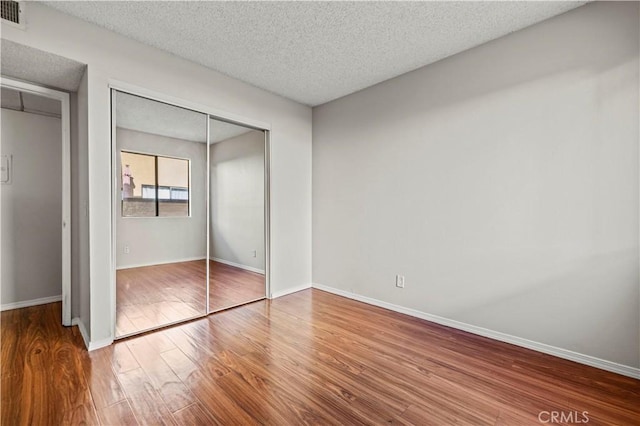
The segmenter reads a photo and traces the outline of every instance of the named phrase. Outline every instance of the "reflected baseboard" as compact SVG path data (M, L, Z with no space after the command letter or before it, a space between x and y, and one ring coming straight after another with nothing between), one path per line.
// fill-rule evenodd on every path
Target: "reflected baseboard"
M187 262L191 261L204 260L206 259L206 256L197 256L199 257L194 257L178 259L164 261L160 261L145 263L136 264L123 266L117 266L115 270L120 270L131 269L135 268L152 266L169 264Z
M231 266L246 270L257 273L263 275L265 275L265 271L260 269L245 265L240 264L223 259L219 258L212 257L211 260Z

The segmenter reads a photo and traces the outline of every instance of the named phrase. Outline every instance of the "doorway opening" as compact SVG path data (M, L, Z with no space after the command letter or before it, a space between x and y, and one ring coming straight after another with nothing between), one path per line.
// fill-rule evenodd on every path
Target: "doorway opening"
M1 195L2 199L2 310L31 306L58 301L62 301L62 323L66 326L71 326L71 216L70 105L68 93L9 78L3 76L0 80L2 95Z

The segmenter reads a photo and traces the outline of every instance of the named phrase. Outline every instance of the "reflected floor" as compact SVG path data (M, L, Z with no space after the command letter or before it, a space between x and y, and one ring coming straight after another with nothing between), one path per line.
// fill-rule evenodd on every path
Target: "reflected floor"
M265 276L261 274L245 270L217 262L211 260L210 267L210 311L216 311L265 297Z
M205 260L193 261L117 270L117 285L116 336L123 336L205 314L206 274ZM210 290L212 311L226 308L264 297L265 293L264 275L259 274L216 262L211 260L211 279Z

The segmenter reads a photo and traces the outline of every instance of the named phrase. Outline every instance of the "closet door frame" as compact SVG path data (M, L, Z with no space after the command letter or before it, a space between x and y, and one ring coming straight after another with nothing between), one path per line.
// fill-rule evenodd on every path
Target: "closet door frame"
M72 318L71 267L72 262L71 251L71 231L72 227L71 206L71 141L70 100L69 93L44 87L37 84L14 79L0 75L0 86L6 88L59 101L61 105L61 193L61 242L61 283L62 325L69 326L76 324Z
M110 280L111 334L111 341L116 340L204 317L214 313L209 311L209 274L210 236L209 232L210 222L210 119L228 122L256 130L263 131L265 140L265 159L264 176L265 188L264 193L265 271L265 299L270 296L270 253L271 249L270 232L270 172L271 168L270 155L270 124L194 102L189 101L117 80L111 79L108 85L110 110L111 175L111 221ZM117 230L116 225L119 202L119 177L116 171L117 152L116 133L116 106L115 96L116 92L132 95L186 109L206 115L207 123L207 174L206 202L207 206L206 230L207 234L206 243L207 266L206 273L206 312L200 315L148 329L135 333L116 337L116 244Z

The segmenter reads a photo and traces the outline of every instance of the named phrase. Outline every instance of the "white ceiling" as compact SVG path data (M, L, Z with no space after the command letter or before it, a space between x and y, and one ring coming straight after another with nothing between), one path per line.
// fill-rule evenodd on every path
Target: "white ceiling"
M121 92L116 93L116 126L121 128L197 142L206 142L206 122L207 118L206 114L196 112Z
M31 113L55 117L61 117L61 105L60 101L53 99L25 92L18 91L4 87L2 87L0 96L1 102L1 107L4 108Z
M2 87L0 97L1 103L1 107L16 110L21 111L23 107L22 101L20 97L20 92L15 90L7 89L9 88Z
M249 128L226 122L218 120L212 119L210 121L210 143L217 143L227 139L235 137L254 130L254 129Z
M116 93L116 127L196 142L206 142L207 127L205 114L136 96L120 92ZM210 143L216 143L253 130L253 129L213 119L210 122Z
M77 91L85 70L85 65L81 63L47 52L3 39L0 43L0 55L2 75L54 88L70 91Z
M117 2L106 1L60 2L44 2L54 8L142 42L190 60L267 90L308 105L315 106L346 95L489 41L575 8L587 2L545 2L314 2L297 1L283 2L185 2L139 1Z

